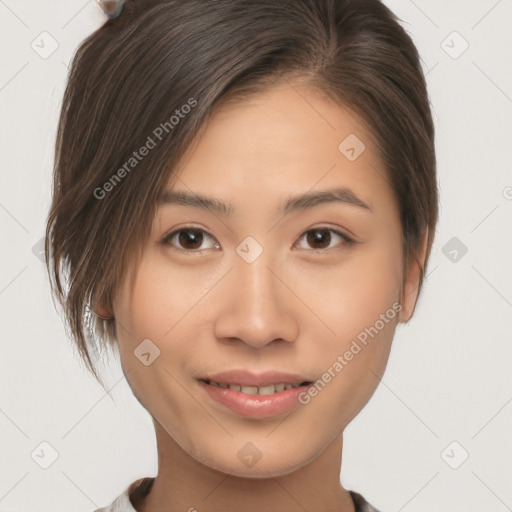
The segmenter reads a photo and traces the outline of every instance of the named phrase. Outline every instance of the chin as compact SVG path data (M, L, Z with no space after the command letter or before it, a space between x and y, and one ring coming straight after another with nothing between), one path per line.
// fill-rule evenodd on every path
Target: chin
M196 444L194 452L188 454L202 464L218 472L240 478L261 479L283 476L298 470L312 460L317 454L313 446L309 447L311 454L304 453L304 447L287 445L283 450L283 443L279 443L281 450L278 445L272 446L268 439L263 439L259 444L257 439L239 442L232 439L219 450L219 445L212 447L211 451L206 448L198 449ZM261 445L267 444L266 448Z

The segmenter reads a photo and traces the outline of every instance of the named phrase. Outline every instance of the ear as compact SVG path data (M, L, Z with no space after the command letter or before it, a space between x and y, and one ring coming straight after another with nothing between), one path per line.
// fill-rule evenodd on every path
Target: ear
M113 314L111 310L103 305L102 301L95 301L93 305L92 310L96 315L104 319L109 319L113 318Z
M429 230L427 226L421 241L421 250L418 259L414 259L413 261L406 263L406 274L403 281L400 293L400 304L402 305L402 309L399 314L399 323L408 323L414 312L418 297L421 274L421 270L424 269L427 250L427 246Z

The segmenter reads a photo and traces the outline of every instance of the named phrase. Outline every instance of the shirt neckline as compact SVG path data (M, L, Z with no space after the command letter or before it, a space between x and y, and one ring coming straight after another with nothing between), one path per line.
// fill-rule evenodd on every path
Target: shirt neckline
M154 483L156 477L144 477L137 480L130 485L125 493L127 498L127 500L132 508L129 512L137 512L136 506L140 504L141 500L148 495ZM353 501L355 509L355 512L380 512L368 503L362 495L352 490L348 490Z

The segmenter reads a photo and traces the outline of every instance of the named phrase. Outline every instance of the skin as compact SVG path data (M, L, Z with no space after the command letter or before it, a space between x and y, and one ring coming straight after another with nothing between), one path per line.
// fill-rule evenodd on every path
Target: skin
M403 275L400 222L397 202L368 132L353 114L303 84L292 87L287 82L242 102L221 105L182 161L172 189L205 194L233 204L234 212L230 218L185 205L169 204L159 207L143 257L121 283L110 311L100 307L100 314L113 314L117 320L122 367L133 392L155 421L159 461L158 475L147 499L135 504L139 512L185 511L193 507L199 511L354 511L352 500L340 481L344 429L371 398L385 370L397 322L408 320L415 309L420 264L411 264ZM231 368L246 368L256 373L272 368L320 378L349 347L357 335L372 325L395 304L401 303L402 309L310 402L287 413L264 419L242 417L209 399L195 378ZM282 217L275 206L293 194L344 186L372 207L372 211L344 203L325 203ZM367 145L365 151L352 163L337 148L353 132ZM253 263L246 263L235 250L247 236L252 236L264 250ZM133 352L147 337L160 349L160 356L145 367ZM236 456L248 441L254 444L262 456L251 468ZM165 236L187 226L204 230L202 241L178 236L163 243ZM307 235L314 228L332 228L358 242L350 245L330 230L318 242ZM197 252L185 255L180 248Z

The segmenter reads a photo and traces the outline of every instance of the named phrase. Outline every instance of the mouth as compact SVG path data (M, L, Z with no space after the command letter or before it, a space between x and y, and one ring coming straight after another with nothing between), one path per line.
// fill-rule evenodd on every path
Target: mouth
M255 375L244 372L226 372L222 374L217 374L214 378L203 378L197 379L198 383L212 403L222 411L228 410L237 415L257 419L271 418L291 411L301 406L300 397L303 393L307 393L307 389L314 382L295 375L276 373L270 373Z
M241 416L260 419L274 417L291 411L300 407L301 403L300 398L315 381L308 374L291 373L275 370L268 370L257 373L241 368L214 373L209 373L195 378L215 408L220 408L221 412L227 410Z
M199 379L199 381L209 385L225 389L229 389L248 395L256 395L265 396L272 395L295 388L306 387L312 384L312 381L290 382L281 382L273 384L262 385L258 386L254 385L243 385L235 383L218 382L208 379Z

